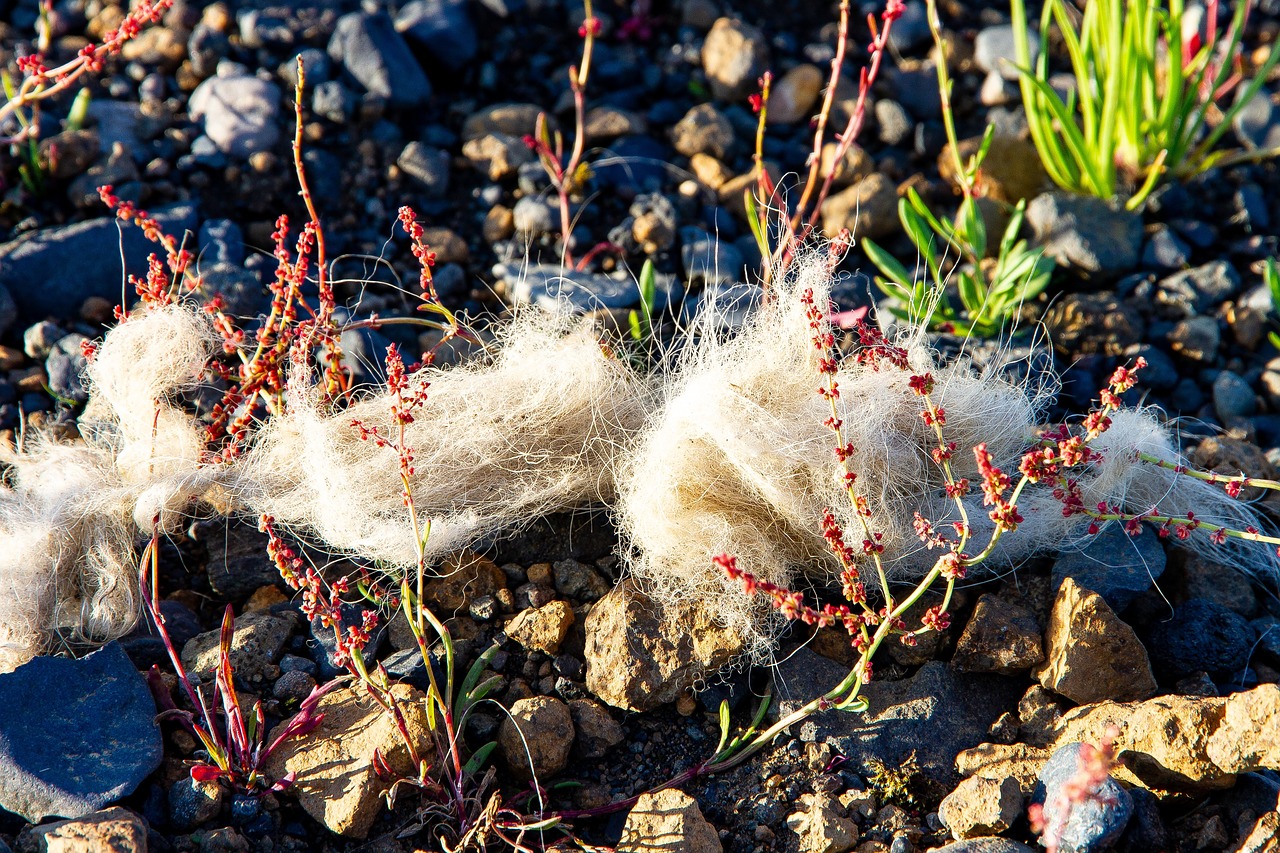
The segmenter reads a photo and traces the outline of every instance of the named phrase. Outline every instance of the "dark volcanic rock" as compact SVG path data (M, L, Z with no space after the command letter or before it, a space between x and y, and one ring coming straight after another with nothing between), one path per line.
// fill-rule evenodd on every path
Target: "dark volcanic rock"
M396 28L409 42L421 48L429 58L452 70L458 70L471 61L478 49L477 33L469 12L467 0L412 0L401 7L395 22Z
M333 60L342 64L349 74L370 94L383 99L393 108L410 108L422 106L432 95L431 87L423 71L389 16L384 12L373 14L355 12L340 18L328 46L328 53Z
M899 681L873 681L862 690L870 706L864 715L831 710L811 716L816 740L829 742L835 750L851 759L855 768L873 757L892 767L901 765L913 751L922 774L940 797L960 782L954 767L956 754L984 742L995 719L1017 706L1022 681L995 675L961 674L939 660L926 663L911 678ZM847 669L804 648L790 657L778 677L779 714L784 715L835 686L847 673Z
M0 806L34 823L50 816L79 818L130 794L160 763L163 754L160 732L154 718L156 709L148 687L120 645L115 642L82 659L39 657L0 678Z
M1253 629L1244 618L1219 604L1205 599L1193 598L1176 608L1172 618L1156 626L1150 633L1147 644L1153 666L1162 678L1174 680L1199 672L1225 677L1235 674L1247 664L1255 636Z
M1137 597L1148 590L1163 573L1166 566L1166 555L1156 535L1145 527L1139 536L1130 537L1118 523L1106 527L1082 548L1062 553L1055 562L1052 573L1052 588L1055 594L1067 577L1073 578L1079 586L1099 594L1114 611L1121 612Z
M70 314L89 296L98 296L118 304L122 294L121 246L129 273L145 272L148 256L158 248L146 239L140 229L125 224L118 229L115 218L103 217L69 225L52 227L31 232L0 246L0 287L8 290L17 306L20 317L31 321ZM199 220L194 205L182 203L152 213L166 232L180 238L185 230L195 230Z

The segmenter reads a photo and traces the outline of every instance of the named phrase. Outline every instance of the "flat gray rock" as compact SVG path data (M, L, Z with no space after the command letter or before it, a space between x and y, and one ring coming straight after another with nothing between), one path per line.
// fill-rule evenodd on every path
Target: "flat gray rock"
M132 793L160 764L162 757L161 733L155 720L156 708L147 685L118 642L113 642L83 659L38 657L0 679L0 768L0 807L36 824L48 817L81 818Z
M30 232L0 246L0 288L7 289L17 307L19 318L31 323L52 316L74 315L83 301L91 296L100 296L118 305L124 294L131 305L137 298L132 288L125 289L121 259L122 253L129 273L145 274L148 254L164 254L160 248L147 240L140 229L130 224L119 224L112 215L99 218L64 226L57 226ZM198 218L195 206L189 203L182 203L151 212L163 229L180 240L184 231L197 229Z
M923 665L912 677L898 681L873 681L862 690L871 707L865 714L829 710L815 714L798 727L801 740L825 742L852 761L852 767L861 769L868 759L877 759L891 767L902 765L913 751L924 779L944 794L960 782L954 766L957 753L988 740L990 726L1004 713L1016 708L1023 681L995 675L958 673L939 660ZM846 668L805 648L788 657L777 676L778 714L786 714L835 686L848 673Z

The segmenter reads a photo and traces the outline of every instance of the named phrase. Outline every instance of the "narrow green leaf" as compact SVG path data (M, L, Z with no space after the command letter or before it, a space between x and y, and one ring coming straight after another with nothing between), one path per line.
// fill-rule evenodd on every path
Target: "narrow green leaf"
M465 765L463 769L463 773L464 777L472 776L477 773L485 764L498 745L496 741L491 741L478 748Z
M914 278L899 261L870 239L863 239L862 247L869 260L880 270L882 274L906 291L910 291ZM886 295L895 295L887 292Z

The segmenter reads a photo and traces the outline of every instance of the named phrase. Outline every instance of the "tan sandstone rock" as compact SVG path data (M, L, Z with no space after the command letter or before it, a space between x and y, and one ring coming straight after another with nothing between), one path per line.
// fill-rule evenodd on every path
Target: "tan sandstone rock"
M667 789L659 792L643 794L627 816L616 853L722 853L723 848L716 830L703 816L695 800L677 789Z
M298 774L290 790L305 811L335 833L354 838L365 838L378 813L387 784L374 770L373 759L376 750L397 774L412 775L415 769L407 747L390 716L360 688L347 687L333 691L321 699L316 712L325 715L319 726L304 737L287 739L269 758L265 769L272 778L279 778L290 772ZM428 732L422 693L406 685L395 685L391 691L400 702L409 733L421 750L427 743ZM282 729L284 722L268 736L272 741Z
M1073 578L1065 578L1054 603L1045 635L1045 663L1034 672L1043 686L1081 704L1106 700L1130 701L1148 698L1156 692L1157 686L1145 648L1132 629L1118 617L1100 596L1076 584Z
M585 621L586 687L605 703L626 710L647 711L673 701L705 673L717 670L741 650L740 641L732 632L716 624L712 609L694 603L664 612L661 607L638 590L632 581L628 579L595 603Z

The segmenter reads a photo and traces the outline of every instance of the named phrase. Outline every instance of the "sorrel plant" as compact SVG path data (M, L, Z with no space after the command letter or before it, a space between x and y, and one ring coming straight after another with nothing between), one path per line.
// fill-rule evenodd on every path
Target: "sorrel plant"
M157 529L152 535L141 557L140 585L144 609L162 641L181 686L194 711L181 710L174 704L157 668L153 665L148 680L163 718L178 719L202 744L204 755L190 762L190 777L197 782L218 782L238 792L253 794L285 790L295 779L291 773L277 779L269 779L262 771L270 755L289 739L307 735L322 722L324 715L316 712L318 703L338 682L315 687L301 703L298 711L273 738L267 741L267 724L261 700L257 700L251 710L246 711L235 686L231 655L234 627L233 608L227 605L220 628L218 661L210 694L193 683L169 634L158 601L158 566L159 534Z

